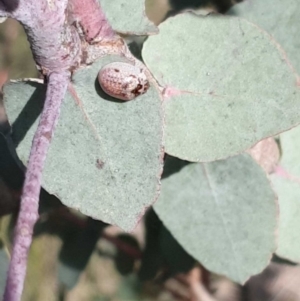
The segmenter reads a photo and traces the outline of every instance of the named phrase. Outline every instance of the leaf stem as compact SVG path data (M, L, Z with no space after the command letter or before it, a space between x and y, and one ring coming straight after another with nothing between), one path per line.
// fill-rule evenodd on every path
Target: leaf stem
M67 10L68 0L38 0L0 0L7 12L9 12L11 17L19 21L23 26L28 38L35 62L36 62L43 74L47 74L53 71L68 70L79 65L81 53L81 44L79 35L75 27L68 23L68 12Z
M80 23L83 29L86 41L93 43L94 41L98 42L102 40L112 40L117 36L108 21L100 5L99 0L84 0L86 1L78 0L69 0L68 9L75 21Z
M48 84L45 103L40 119L38 127L34 137L27 167L21 200L19 215L15 229L13 247L11 261L9 267L4 297L4 301L20 301L23 289L26 272L28 252L31 244L34 225L38 218L39 196L41 187L42 173L46 156L60 112L60 107L68 86L70 74L64 71L60 73L56 72L50 73L48 77Z

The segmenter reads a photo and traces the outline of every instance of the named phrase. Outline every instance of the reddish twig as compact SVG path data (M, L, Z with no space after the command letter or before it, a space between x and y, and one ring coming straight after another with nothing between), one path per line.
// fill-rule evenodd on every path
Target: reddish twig
M60 105L63 99L68 85L70 74L70 70L78 65L80 61L81 45L79 35L74 27L66 22L67 16L67 8L68 0L51 1L43 0L10 0L8 1L0 0L0 16L9 11L9 16L16 19L22 23L27 34L35 60L41 70L48 77L48 85L44 107L36 133L33 142L27 168L21 201L20 210L15 230L12 254L5 291L4 301L20 301L22 293L26 271L28 253L32 239L33 228L38 216L38 208L42 174L43 167L47 152L59 114Z
M49 80L43 112L42 112L38 128L34 137L26 173L21 200L20 209L17 223L15 228L14 241L11 260L9 268L5 293L4 297L4 301L20 301L22 293L26 271L28 252L32 241L33 227L38 218L39 195L41 186L42 172L47 153L54 130L55 126L57 122L60 110L60 106L66 92L70 76L69 72L56 73L52 72L48 78Z
M103 40L112 40L116 35L112 28L108 22L105 15L100 6L99 1L95 0L84 0L86 1L78 0L70 0L68 5L68 9L73 20L71 21L78 23L81 27L83 31L84 36L87 42L91 43L96 42Z
M142 255L142 253L139 249L132 246L124 242L117 237L114 237L104 232L103 234L102 232L102 237L111 243L119 250L123 252L134 259L141 259Z
M97 43L103 41L110 46L110 40L119 40L108 23L100 6L96 0L6 0L0 0L0 17L10 16L22 23L27 34L35 60L41 71L48 79L48 85L45 104L37 130L34 138L27 168L21 201L21 206L15 230L14 243L5 292L4 301L20 301L25 278L28 252L32 239L33 227L38 217L38 204L41 185L42 172L46 155L58 117L60 105L65 94L71 72L77 69L84 58L83 52L88 53L87 48L93 44L97 45L91 50L93 54L89 60L96 59L98 54L105 53Z
M66 22L68 15L67 8L68 0L57 0L53 1L41 0L18 0L18 5L11 13L11 17L17 20L23 25L29 40L33 55L36 62L45 75L53 71L68 70L77 66L80 62L81 46L80 39L75 27ZM13 2L17 0L9 0Z

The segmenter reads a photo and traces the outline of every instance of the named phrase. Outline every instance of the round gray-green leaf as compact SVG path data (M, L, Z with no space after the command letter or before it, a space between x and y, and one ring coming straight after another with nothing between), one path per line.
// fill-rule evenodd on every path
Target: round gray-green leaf
M122 33L127 34L145 35L157 33L158 31L157 27L147 18L145 11L145 0L107 0L98 0L105 13L105 14L113 28L115 30Z
M161 102L159 92L153 86L144 94L129 102L119 102L103 99L97 79L97 74L101 67L109 62L121 60L121 58L108 56L99 60L92 65L77 71L72 78L73 90L68 92L62 105L60 118L48 154L43 175L43 187L50 193L55 195L67 206L78 209L84 214L111 224L115 224L128 231L133 229L143 213L158 197L159 182L162 166L162 119ZM9 121L13 127L13 136L20 159L26 164L30 151L32 139L37 126L38 118L43 102L45 91L44 86L38 83L30 82L17 82L8 84L4 89L4 99Z
M273 186L278 195L280 213L279 220L279 233L278 248L276 252L279 256L292 261L300 262L300 191L300 155L299 151L300 147L300 127L297 127L289 131L280 135L280 143L282 152L282 156L279 165L271 176Z
M299 0L263 0L265 1L257 0L245 1L234 6L229 10L228 15L234 15L242 17L256 24L271 34L280 44L283 47L296 70L300 74L300 57L299 53L300 45L300 24L299 19L300 9Z
M166 123L165 136L165 148L167 153L185 160L199 162L205 162L225 158L243 151L262 139L286 130L294 126L300 122L300 93L298 84L298 77L288 62L285 54L275 41L265 32L246 20L235 17L215 16L201 17L190 14L183 14L169 19L159 26L160 34L156 36L152 36L145 42L143 50L143 59L159 82L166 87L165 92L165 119Z
M169 176L162 181L161 195L154 208L161 220L186 251L207 268L213 272L225 275L236 282L243 283L251 276L260 272L266 267L270 260L272 253L276 250L275 238L277 214L276 197L264 172L253 160L249 155L244 154L224 160L210 163L190 164L182 168L179 172Z

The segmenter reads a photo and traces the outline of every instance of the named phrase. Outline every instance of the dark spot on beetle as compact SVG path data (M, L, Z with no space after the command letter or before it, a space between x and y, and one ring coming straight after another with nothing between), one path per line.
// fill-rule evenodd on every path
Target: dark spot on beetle
M147 89L148 91L149 86L150 86L148 81L146 81L146 82L142 84L140 82L136 87L136 88L131 91L135 96L138 96L142 94L146 93Z
M143 85L139 84L138 84L136 88L131 91L133 95L134 94L136 96L137 96L143 93L143 91L141 91L143 87Z
M105 163L101 160L99 159L97 159L96 162L96 166L98 169L102 169L103 168Z
M118 69L114 69L114 71L118 73L119 72L121 71Z
M127 90L128 88L128 83L125 83L123 86L123 88Z
M142 86L143 93L145 93L149 88L150 87L149 82L147 82L143 85Z
M131 76L130 74L130 77L136 79L134 78L138 78L136 76L132 74Z

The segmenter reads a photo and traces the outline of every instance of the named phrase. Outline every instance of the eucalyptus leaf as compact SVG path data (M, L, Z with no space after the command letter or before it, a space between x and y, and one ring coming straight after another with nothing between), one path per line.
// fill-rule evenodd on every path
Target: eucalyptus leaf
M115 30L122 33L127 34L145 35L157 33L158 31L157 27L148 19L145 13L145 0L113 0L115 1L107 0L98 0L105 13L105 14L113 28Z
M67 94L61 109L61 114L47 158L43 175L43 186L49 193L54 194L67 206L78 209L84 214L111 224L115 224L128 231L132 230L140 218L145 209L153 203L158 196L159 182L162 166L162 119L161 102L159 92L153 86L144 94L129 102L120 102L104 96L96 79L101 66L113 61L122 61L120 57L106 56L88 67L78 70L73 76L73 86ZM42 108L45 91L43 84L27 81L25 82L12 82L4 87L4 100L9 121L12 125L14 139L20 159L26 164L28 158L34 133L36 129L39 115Z
M256 24L271 34L280 44L283 47L296 70L300 74L300 57L299 53L300 45L300 24L299 19L300 9L299 0L265 0L263 1L257 0L251 1L244 1L232 7L227 13L229 15L234 15L242 17Z
M300 262L300 218L299 220L300 212L300 156L299 152L300 144L300 127L297 127L289 131L280 135L280 143L282 151L282 155L279 166L271 176L273 186L278 195L280 212L279 221L279 236L277 253L279 256L292 261Z
M237 17L215 16L200 17L190 14L182 14L167 20L159 26L160 35L149 37L144 46L142 55L145 62L158 81L165 86L165 118L166 122L165 137L165 148L167 153L185 160L199 162L205 162L225 158L243 151L262 139L286 130L300 123L300 91L297 85L298 77L286 58L285 54L272 37L255 25Z
M154 206L156 212L166 227L187 252L208 269L216 273L223 274L236 282L243 283L251 276L260 272L267 266L276 247L275 240L277 214L276 197L264 172L253 160L249 155L245 154L220 161L198 164L190 164L182 168L181 171L166 178L162 182L161 196Z

